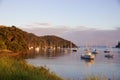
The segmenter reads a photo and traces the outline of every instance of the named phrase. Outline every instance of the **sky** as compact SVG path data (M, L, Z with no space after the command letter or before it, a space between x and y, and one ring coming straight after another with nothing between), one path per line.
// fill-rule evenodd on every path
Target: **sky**
M120 42L120 27L119 29L113 30L91 30L77 31L66 32L65 34L61 34L60 36L62 36L64 38L69 40L73 42L79 46L102 46L115 47L117 44L119 40Z
M120 28L117 28L113 30L104 30L89 28L85 27L79 28L81 29L77 28L72 29L70 28L40 28L36 27L36 28L29 29L23 28L24 31L25 29L25 31L34 33L39 36L50 35L56 35L63 38L73 42L77 45L80 46L104 46L115 47L115 44L116 46L119 40L120 42Z
M41 36L42 35L56 35L61 36L65 38L69 39L77 43L82 39L83 41L87 39L93 41L96 39L108 37L107 38L105 42L110 39L111 39L111 44L115 44L118 40L120 40L119 36L120 32L119 33L120 29L120 0L0 0L0 25L3 25L10 26L14 25L26 31L34 33L37 35ZM96 40L97 43L98 41L101 45L102 44L100 41ZM88 37L92 35L92 39ZM114 38L112 37L116 38L116 41L112 39ZM75 36L77 35L82 35L80 36ZM98 35L103 35L99 37ZM103 33L105 33L105 37L104 35Z
M32 25L36 23L48 23L54 25L62 25L72 27L87 26L85 27L95 28L112 29L115 27L119 27L120 25L120 1L118 0L0 0L0 24L7 25L14 25L22 27L26 27L26 25Z

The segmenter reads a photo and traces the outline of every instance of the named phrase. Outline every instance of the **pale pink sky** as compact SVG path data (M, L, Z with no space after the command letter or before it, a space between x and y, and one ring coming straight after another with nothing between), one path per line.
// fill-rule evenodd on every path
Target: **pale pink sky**
M25 26L27 27L21 28L24 30L28 32L34 33L35 34L39 36L50 35L56 35L61 37L72 41L78 45L78 46L85 45L87 44L92 46L93 45L101 45L110 46L114 46L116 45L119 40L120 42L120 28L118 27L117 27L113 29L105 29L103 30L99 28L90 28L82 26L76 27L73 28L69 26L59 25L55 25L47 23L36 23L32 25L27 25ZM31 28L30 26L31 26L33 27Z

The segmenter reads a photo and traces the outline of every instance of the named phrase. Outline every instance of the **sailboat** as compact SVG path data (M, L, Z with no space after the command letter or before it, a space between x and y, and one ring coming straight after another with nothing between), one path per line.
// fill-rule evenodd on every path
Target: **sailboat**
M110 47L106 46L106 50L105 48L104 53L110 53L110 51L111 47L109 46Z
M94 54L98 54L99 53L96 49L91 53Z
M86 49L85 53L81 55L81 58L84 59L90 59L90 60L95 58L95 56L88 50L90 49Z
M113 58L114 55L111 53L112 49L111 51L107 49L107 50L104 51L105 54L106 52L105 57L109 58Z
M71 51L76 52L77 52L77 48L75 48Z
M103 52L106 53L110 53L110 51L111 50L107 49Z
M76 52L77 52L77 48L73 48L73 46L71 45L73 45L71 41L70 43L70 47L71 51Z

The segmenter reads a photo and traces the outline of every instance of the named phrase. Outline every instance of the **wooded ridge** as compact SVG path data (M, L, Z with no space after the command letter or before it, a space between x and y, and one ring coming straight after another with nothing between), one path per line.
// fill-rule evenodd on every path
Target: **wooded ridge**
M53 35L39 36L34 35L36 34L30 33L29 33L20 29L15 26L8 27L6 26L2 26L1 24L0 29L0 50L10 50L14 52L24 52L30 49L28 48L31 47L49 47L47 48L51 47L55 47L66 48L73 46L71 47L77 47L75 44L70 41L64 39Z

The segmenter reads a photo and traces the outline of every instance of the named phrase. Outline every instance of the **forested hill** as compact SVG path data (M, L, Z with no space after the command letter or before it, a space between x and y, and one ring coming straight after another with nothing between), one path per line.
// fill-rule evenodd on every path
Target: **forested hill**
M10 50L16 52L23 52L28 50L29 48L29 47L33 46L34 47L49 47L47 48L52 47L63 47L61 48L65 47L63 48L68 47L72 47L70 46L75 47L77 47L75 44L69 41L56 36L37 36L32 33L29 33L22 30L14 26L9 27L5 26L0 26L0 50Z
M116 46L116 48L120 48L120 40Z

